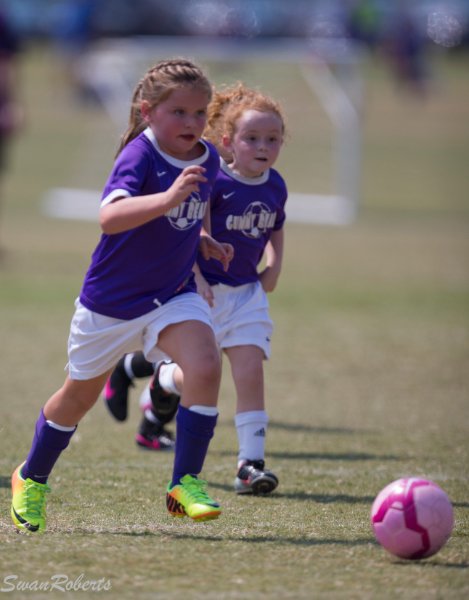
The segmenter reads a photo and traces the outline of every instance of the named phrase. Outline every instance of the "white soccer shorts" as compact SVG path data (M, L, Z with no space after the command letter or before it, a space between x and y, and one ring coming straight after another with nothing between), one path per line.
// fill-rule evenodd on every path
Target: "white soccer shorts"
M84 307L78 298L75 303L75 312L72 319L68 344L68 369L71 379L87 380L98 376L113 368L121 357L126 353L142 350L147 360L154 363L168 358L157 346L159 334L169 325L188 320L200 321L212 327L212 321L208 304L197 293L189 292L175 297L156 309L140 317L129 320L121 320L96 313Z
M273 330L273 323L269 315L269 305L267 295L259 281L235 287L222 284L212 286L214 297L214 306L212 310L212 319L217 343L222 349L242 345L254 345L259 347L263 350L266 360L271 356L271 338Z

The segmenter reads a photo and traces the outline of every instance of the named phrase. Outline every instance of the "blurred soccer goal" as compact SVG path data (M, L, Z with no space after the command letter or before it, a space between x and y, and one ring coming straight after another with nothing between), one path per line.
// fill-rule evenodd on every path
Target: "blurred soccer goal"
M218 37L171 37L157 36L100 41L82 57L79 63L79 78L99 100L119 130L127 120L130 97L139 73L148 66L148 56L156 59L179 55L191 56L200 61L233 62L273 61L288 62L297 65L310 90L316 97L332 125L333 136L331 156L333 177L331 194L314 194L314 181L311 181L311 192L299 194L291 188L287 205L287 216L290 221L337 225L352 223L358 212L361 165L361 125L360 120L362 97L361 55L358 49L346 40L333 38L308 40L296 38L256 39L238 39ZM44 202L44 209L47 214L61 218L97 219L97 192L61 188L51 190Z

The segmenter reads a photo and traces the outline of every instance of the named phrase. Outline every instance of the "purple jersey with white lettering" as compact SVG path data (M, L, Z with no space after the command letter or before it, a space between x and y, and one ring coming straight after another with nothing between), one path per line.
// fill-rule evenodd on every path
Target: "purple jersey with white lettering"
M80 297L82 304L92 311L108 316L126 320L136 318L151 311L182 291L196 291L192 270L198 250L201 226L207 203L219 166L219 158L216 149L210 143L202 142L205 150L200 158L190 161L180 161L166 154L160 149L151 129L148 128L122 149L116 161L103 192L102 206L120 197L132 197L157 193L168 189L184 168L191 165L201 165L207 170L204 174L208 181L199 185L199 190L178 206L169 210L166 214L136 228L112 235L103 234L92 256L91 263L85 278Z
M232 286L237 286L259 280L257 268L272 232L282 228L285 220L285 205L287 198L287 190L285 182L276 170L270 169L258 178L246 178L236 174L227 166L225 162L221 160L221 167L212 191L211 204L211 235L218 241L232 244L235 250L233 259L225 273L220 262L213 259L205 260L199 256L198 263L203 275L210 285L221 283Z

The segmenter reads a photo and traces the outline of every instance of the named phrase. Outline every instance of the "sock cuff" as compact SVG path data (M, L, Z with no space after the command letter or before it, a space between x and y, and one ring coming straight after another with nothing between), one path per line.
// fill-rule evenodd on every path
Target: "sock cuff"
M263 410L259 411L248 411L236 414L235 417L235 425L238 426L244 425L252 423L257 423L267 425L269 419L266 411Z
M217 407L208 406L200 405L191 405L188 410L204 416L216 417L218 415L218 411Z
M218 415L213 416L200 413L189 409L180 405L176 416L177 430L177 440L179 437L179 442L176 442L176 454L178 451L178 445L184 444L183 439L186 441L186 435L188 438L204 438L209 439L213 436L218 417Z
M56 423L50 420L46 420L46 423L51 427L59 431L68 433L70 432L74 432L76 428L76 426L63 426Z
M40 428L46 424L52 428L58 431L67 433L74 432L78 425L72 426L63 426L58 424L53 421L46 418L44 414L44 409L42 408L40 412L39 419L38 418L36 429Z

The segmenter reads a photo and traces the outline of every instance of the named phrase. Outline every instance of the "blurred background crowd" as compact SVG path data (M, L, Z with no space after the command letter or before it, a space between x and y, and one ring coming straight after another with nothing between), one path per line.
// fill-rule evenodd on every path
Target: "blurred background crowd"
M1 51L12 56L20 50L44 42L52 44L63 58L72 62L104 40L135 37L196 36L200 39L222 39L258 41L293 40L308 43L312 53L324 55L331 47L351 56L363 50L382 59L400 83L419 94L424 93L429 73L428 54L431 49L438 52L457 53L469 46L469 0L288 0L156 0L14 0L0 0Z
M469 0L288 0L167 0L14 0L0 0L0 7L24 39L51 39L65 43L87 43L98 38L143 35L195 35L257 37L349 37L372 47L388 43L395 36L419 38L427 42L433 41L449 48L468 44Z
M52 43L64 57L76 57L103 40L141 36L197 36L201 38L267 40L291 38L309 43L313 51L341 41L346 52L353 47L353 53L363 49L383 58L398 80L411 86L418 91L427 76L426 54L430 48L457 53L469 45L469 0L288 0L148 0L14 0L0 0L0 16L9 23L10 32L7 36L4 25L1 35L4 39L2 46L12 52L17 50L20 43L23 47L43 41Z
M68 0L0 0L0 5L24 38L51 38L64 41L87 41L102 37L144 35L212 35L252 37L261 36L290 36L351 37L372 46L382 43L399 29L402 35L411 33L425 37L432 36L432 29L439 29L440 43L446 45L468 44L469 40L467 26L469 15L469 0L288 0L177 0Z

